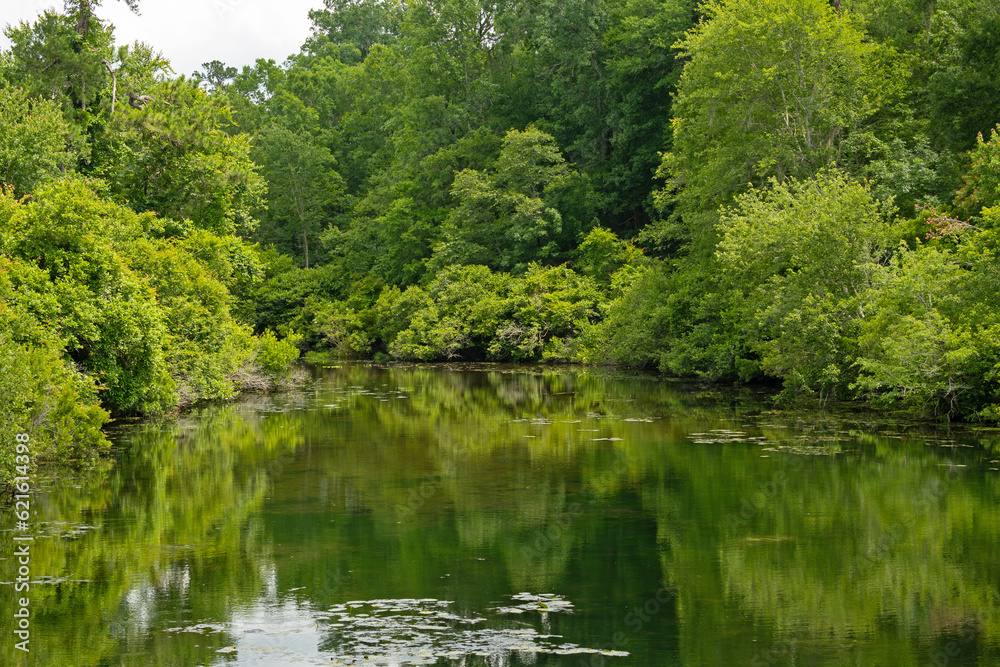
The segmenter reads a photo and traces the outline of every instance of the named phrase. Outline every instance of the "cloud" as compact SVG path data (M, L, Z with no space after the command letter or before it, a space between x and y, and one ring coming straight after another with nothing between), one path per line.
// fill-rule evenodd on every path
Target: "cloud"
M175 73L189 75L205 62L218 59L232 66L250 65L258 58L272 59L280 63L287 57L297 52L310 33L309 10L323 7L322 0L153 0L140 0L140 16L133 15L123 2L105 0L96 14L114 25L117 44L144 41L169 58ZM31 20L46 8L61 8L63 3L50 0L0 0L0 24L17 23L23 20ZM1 48L9 48L9 40L0 37Z

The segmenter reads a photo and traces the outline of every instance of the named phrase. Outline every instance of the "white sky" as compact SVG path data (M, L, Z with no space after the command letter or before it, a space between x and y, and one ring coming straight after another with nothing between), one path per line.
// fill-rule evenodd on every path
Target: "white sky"
M114 25L116 44L131 43L138 40L149 44L169 59L176 74L190 75L205 62L219 60L237 68L251 64L258 58L270 58L281 64L286 57L297 52L310 33L308 10L323 7L323 0L140 0L140 16L133 15L124 3L117 0L104 0L97 14ZM46 8L63 8L63 0L0 0L0 27L32 19ZM10 41L0 34L0 48L9 49Z

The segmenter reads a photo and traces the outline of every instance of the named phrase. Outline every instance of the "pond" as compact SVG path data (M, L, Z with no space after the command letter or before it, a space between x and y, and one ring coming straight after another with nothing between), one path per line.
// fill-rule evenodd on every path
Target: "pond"
M767 398L590 369L343 364L319 369L303 390L201 408L174 420L119 427L114 457L81 472L54 474L37 482L32 508L30 654L15 650L11 632L5 632L3 664L55 667L107 665L521 665L643 667L654 665L1000 665L1000 433L987 429L948 430L852 415L775 411ZM4 507L0 536L3 618L15 612L13 511Z

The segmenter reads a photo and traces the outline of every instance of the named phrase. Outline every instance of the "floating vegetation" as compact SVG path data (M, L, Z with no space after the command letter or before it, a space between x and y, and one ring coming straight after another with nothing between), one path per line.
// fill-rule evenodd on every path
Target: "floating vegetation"
M773 439L765 436L752 436L743 431L720 429L716 429L703 433L690 433L687 437L697 444L720 444L743 443L761 445L768 445L760 450L766 452L775 452L815 456L827 456L844 453L852 450L841 450L838 444L844 440L839 436L805 435L792 439L790 444L780 444ZM810 444L812 443L827 443L825 444Z
M831 456L844 453L851 450L841 450L828 446L819 445L815 446L796 444L792 445L778 445L764 448L763 451L768 451L788 453L810 456Z
M71 539L78 538L85 535L90 531L95 531L100 530L100 527L81 523L56 521L39 522L39 529L36 535L40 537L53 537L61 539Z
M742 443L769 443L769 439L763 436L750 436L747 432L722 429L714 429L704 433L690 433L687 437L691 438L697 444L719 444Z
M489 610L489 615L454 611L454 602L434 599L379 599L350 601L322 610L283 605L256 609L240 614L227 626L207 623L166 629L171 633L189 632L203 634L221 633L228 638L216 653L238 655L240 664L293 664L361 667L423 665L450 665L454 666L536 664L539 654L564 655L587 654L615 657L629 656L628 652L588 648L562 641L563 636L539 631L529 623L502 618L498 615L539 611L544 618L551 612L571 612L573 605L561 595L521 593L512 597L512 604Z
M165 628L164 632L177 633L183 632L190 633L197 633L201 634L226 632L226 626L220 624L204 623L194 625L182 627Z
M516 605L496 607L491 610L501 614L521 614L534 611L547 613L552 612L559 612L572 613L573 605L561 595L553 594L533 594L524 592L512 596L512 600L521 601L521 604Z
M453 664L468 664L464 661L470 656L487 657L489 664L507 664L510 657L515 656L523 662L533 662L536 654L595 654L607 656L628 656L626 652L586 648L572 643L558 643L562 636L540 633L534 628L519 624L511 628L509 621L500 627L476 627L487 622L487 618L475 615L465 616L452 612L453 602L433 599L400 599L346 602L314 617L329 619L333 633L327 645L334 650L328 664L359 666L436 664L444 658ZM560 595L521 593L511 597L522 604L492 609L499 614L521 614L528 611L567 612L572 611L572 604Z

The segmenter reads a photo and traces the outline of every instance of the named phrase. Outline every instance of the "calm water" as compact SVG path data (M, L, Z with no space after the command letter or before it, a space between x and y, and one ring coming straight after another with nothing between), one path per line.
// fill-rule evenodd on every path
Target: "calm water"
M594 371L344 365L319 371L306 391L196 410L177 421L123 429L117 436L116 462L42 481L33 501L31 654L15 651L9 623L14 609L12 511L0 518L0 599L4 630L0 663L52 667L80 665L525 665L638 667L656 665L999 665L1000 659L1000 434L994 431L931 432L902 424L773 412L751 396L724 396L645 378L620 378Z

